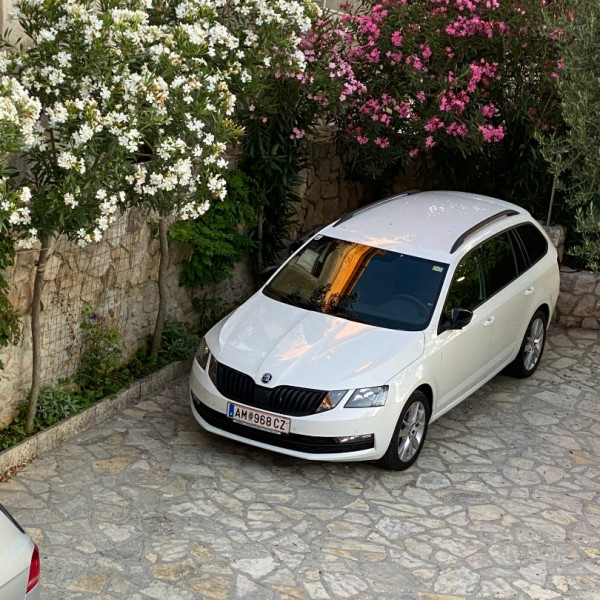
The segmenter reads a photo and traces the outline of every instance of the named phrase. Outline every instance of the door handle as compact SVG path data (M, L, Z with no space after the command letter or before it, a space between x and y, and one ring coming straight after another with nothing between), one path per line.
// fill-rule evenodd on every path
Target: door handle
M525 296L531 295L534 291L536 289L532 286L533 287L528 288L524 293Z
M495 318L494 316L490 316L487 320L485 320L483 324L485 328L486 327L493 324L495 320Z

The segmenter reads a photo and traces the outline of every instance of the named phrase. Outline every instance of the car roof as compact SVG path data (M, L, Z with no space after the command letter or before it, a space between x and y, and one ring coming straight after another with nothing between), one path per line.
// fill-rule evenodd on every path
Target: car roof
M426 192L409 192L380 201L352 213L323 229L321 233L332 237L438 261L450 262L453 254L465 241L477 238L476 232L487 228L486 224L505 219L509 219L516 215L529 216L528 212L514 204L486 196L454 191L430 191Z

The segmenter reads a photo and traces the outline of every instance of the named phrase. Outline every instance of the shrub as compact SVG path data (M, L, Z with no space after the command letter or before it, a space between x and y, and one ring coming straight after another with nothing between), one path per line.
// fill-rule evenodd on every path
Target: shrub
M412 164L418 165L424 156L433 158L436 180L449 182L454 187L468 187L475 191L495 191L494 195L517 196L512 200L522 201L523 189L534 196L543 194L548 186L548 178L538 177L544 171L541 157L530 149L536 128L552 126L556 117L556 92L547 76L556 59L556 42L543 23L541 0L524 0L517 5L506 0L474 1L457 0L387 1L366 0L341 16L340 39L340 57L330 63L330 76L340 81L348 110L336 119L343 142L353 150L355 172L364 177L380 177Z

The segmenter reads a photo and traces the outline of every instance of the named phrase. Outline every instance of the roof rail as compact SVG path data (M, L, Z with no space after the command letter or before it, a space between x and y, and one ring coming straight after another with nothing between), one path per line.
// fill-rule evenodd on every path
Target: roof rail
M517 215L520 213L513 209L506 209L487 218L470 228L458 237L451 248L450 253L452 254L463 244L466 239L490 223L499 219L506 217Z
M376 201L363 207L349 213L343 216L334 223L331 227L336 227L341 224L348 220L354 216L377 206L382 205L398 198L420 193L420 190L416 189L412 189L405 192Z

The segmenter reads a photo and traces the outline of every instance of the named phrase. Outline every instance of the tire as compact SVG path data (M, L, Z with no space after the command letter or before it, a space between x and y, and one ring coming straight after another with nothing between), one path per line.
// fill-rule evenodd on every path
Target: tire
M416 390L410 397L403 408L386 453L379 461L381 465L390 470L401 471L411 466L416 460L425 442L430 416L429 400L423 392Z
M520 347L516 358L506 369L506 374L519 378L526 378L531 376L537 368L540 362L545 344L546 339L547 321L546 315L539 309L533 316L528 326Z

